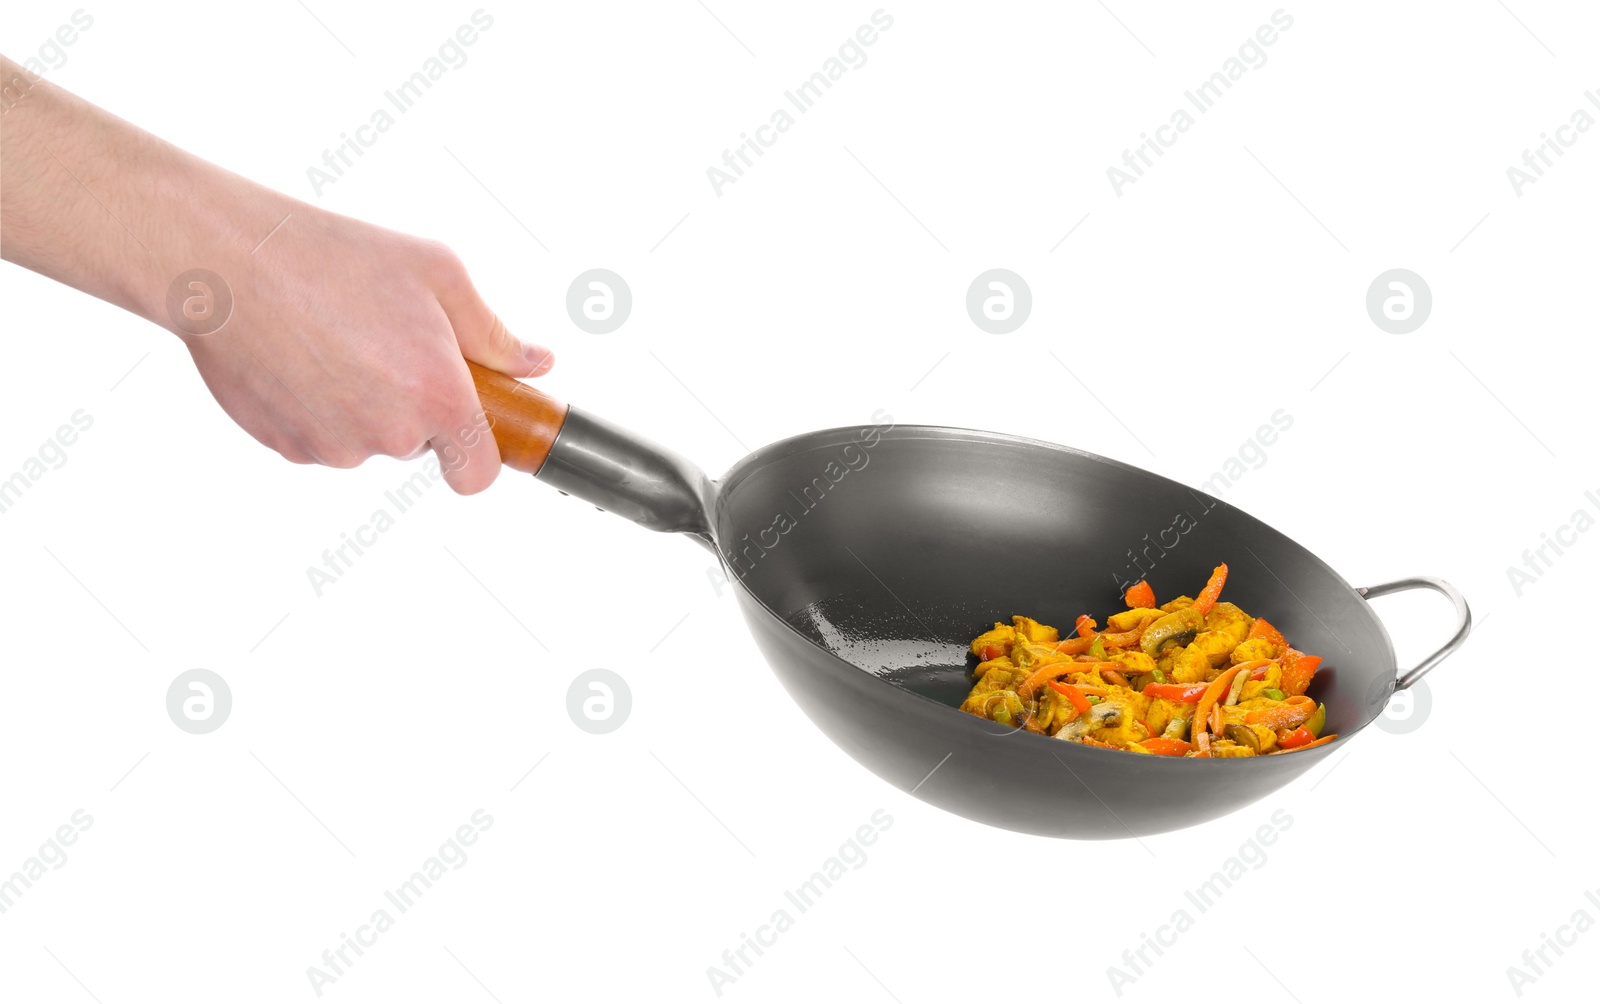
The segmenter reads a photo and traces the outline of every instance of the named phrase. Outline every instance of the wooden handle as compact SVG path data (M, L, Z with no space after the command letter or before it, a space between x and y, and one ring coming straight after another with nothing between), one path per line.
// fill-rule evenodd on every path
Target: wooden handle
M568 408L566 404L511 377L468 361L468 365L504 464L519 471L535 474L539 471L566 419Z

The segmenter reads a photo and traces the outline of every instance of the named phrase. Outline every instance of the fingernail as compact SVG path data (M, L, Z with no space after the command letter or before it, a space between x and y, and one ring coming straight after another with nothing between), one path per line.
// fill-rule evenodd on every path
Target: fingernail
M546 347L530 344L524 346L524 356L531 369L530 375L536 375L550 369L553 364L553 352Z

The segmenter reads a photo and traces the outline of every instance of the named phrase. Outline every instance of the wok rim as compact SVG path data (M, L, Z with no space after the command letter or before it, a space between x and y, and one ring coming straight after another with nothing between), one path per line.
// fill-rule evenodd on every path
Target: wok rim
M714 510L711 514L709 540L725 575L772 620L793 636L843 667L865 676L903 697L917 699L945 710L977 727L979 720L959 708L901 686L847 660L799 631L746 583L744 577L732 571L718 540L717 503L737 488L749 474L780 456L796 453L801 443L807 450L829 445L825 440L858 432L859 426L837 426L787 437L767 444L737 461L722 477L713 481ZM912 424L897 424L881 432L882 439L956 440L970 437L982 442L1002 442L1075 456L1111 466L1173 488L1197 494L1236 511L1258 525L1282 536L1368 607L1386 655L1388 688L1391 692L1400 675L1393 644L1382 618L1370 609L1369 601L1323 558L1297 540L1244 509L1178 481L1130 463L1078 448L1018 435L951 426ZM1006 739L1017 733L1028 739L1077 748L1091 754L1105 753L1148 760L1218 763L1249 762L1267 757L1165 757L1060 740L1019 729L998 735ZM1324 752L1310 759L1314 764L1375 721L1383 705L1368 718L1320 748Z

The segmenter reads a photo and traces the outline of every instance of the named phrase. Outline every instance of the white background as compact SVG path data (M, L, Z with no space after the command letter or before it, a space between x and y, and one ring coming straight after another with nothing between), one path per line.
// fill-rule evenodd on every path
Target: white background
M716 196L704 172L872 16L873 4L490 5L494 27L345 177L316 197L305 173L477 8L310 0L302 4L122 3L101 7L51 79L209 159L323 207L449 242L512 330L557 350L550 391L663 441L717 473L763 442L888 411L898 420L979 427L1072 444L1199 485L1281 407L1295 424L1223 498L1297 537L1357 584L1433 573L1465 590L1482 629L1431 677L1432 715L1408 736L1369 728L1340 756L1275 796L1201 828L1135 841L1079 845L1000 832L932 809L855 766L794 709L761 661L700 547L634 528L514 474L467 500L436 486L318 599L305 575L415 467L381 459L347 472L287 465L226 421L172 336L10 265L0 269L6 360L0 380L0 477L10 476L79 408L95 424L0 522L6 653L0 663L0 874L16 869L80 807L94 825L0 920L0 997L36 1001L315 1000L306 973L480 807L494 817L464 866L444 878L323 995L333 1000L717 999L706 974L880 808L894 820L868 854L731 986L726 1000L1115 999L1107 970L1175 911L1279 809L1293 820L1265 857L1121 994L1146 1001L1204 992L1313 1003L1409 986L1471 1001L1514 998L1505 969L1569 919L1600 880L1592 855L1592 734L1583 651L1600 536L1587 534L1518 598L1506 574L1600 489L1592 444L1592 226L1600 134L1588 133L1519 198L1505 171L1587 101L1596 17L1573 3L1289 6L1295 24L1143 179L1116 195L1105 172L1271 17L1273 5L1008 4L888 7L894 26L742 179ZM566 285L590 267L612 268L632 285L634 314L614 335L586 335L565 314ZM580 732L565 711L568 683L595 665L619 671L633 690L632 716L609 736ZM962 305L973 276L1001 266L1031 284L1033 315L1010 336L980 332ZM193 666L223 674L235 705L222 729L195 737L167 719L167 684ZM1434 313L1414 334L1383 333L1364 309L1372 278L1400 266L1431 285ZM1440 644L1452 626L1443 601L1418 595L1379 601L1405 665ZM25 59L75 7L9 4L0 22L6 54ZM1569 1001L1598 976L1591 931L1523 994Z

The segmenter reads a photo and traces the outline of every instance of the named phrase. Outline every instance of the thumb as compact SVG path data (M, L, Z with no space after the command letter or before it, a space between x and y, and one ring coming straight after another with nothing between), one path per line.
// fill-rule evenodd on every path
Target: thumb
M548 348L524 342L512 335L503 323L471 288L456 296L441 297L440 302L452 326L462 355L473 362L514 377L535 377L549 371L553 364L553 354Z

